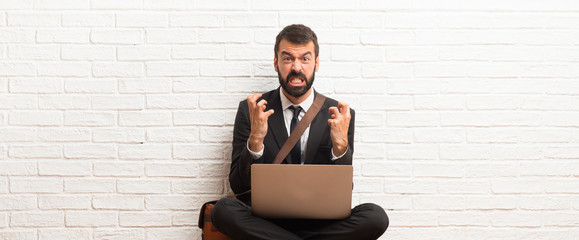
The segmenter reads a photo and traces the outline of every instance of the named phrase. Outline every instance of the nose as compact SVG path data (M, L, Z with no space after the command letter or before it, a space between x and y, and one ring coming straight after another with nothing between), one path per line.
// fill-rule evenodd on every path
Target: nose
M295 60L292 65L292 70L297 73L301 72L302 68L302 66L300 62L301 61Z

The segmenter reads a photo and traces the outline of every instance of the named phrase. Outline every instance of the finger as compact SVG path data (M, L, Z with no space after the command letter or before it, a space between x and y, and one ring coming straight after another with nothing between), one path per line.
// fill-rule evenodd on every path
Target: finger
M274 114L274 110L272 109L269 110L265 112L265 117L267 118L273 114Z
M254 93L254 94L249 95L247 99L248 103L251 103L251 105L255 105L256 101L260 98L262 94L258 93Z
M330 107L329 109L329 113L332 115L340 114L339 113L339 111L337 107Z
M267 101L263 99L261 100L257 103L257 104L258 109L262 109L260 110L264 111L267 103Z
M349 105L345 103L339 102L338 103L338 107L340 110L340 112L341 114L346 116L350 114L350 112Z

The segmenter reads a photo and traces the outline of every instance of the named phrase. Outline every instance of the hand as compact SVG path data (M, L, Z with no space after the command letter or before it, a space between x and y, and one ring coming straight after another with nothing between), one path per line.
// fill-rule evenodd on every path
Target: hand
M267 101L263 99L256 103L256 101L263 95L257 93L249 96L247 99L249 110L251 126L251 132L248 141L249 149L254 152L258 152L261 151L263 145L263 141L267 133L268 125L268 119L274 112L273 108L264 113L265 108L266 110Z
M333 152L336 156L340 156L347 150L348 146L348 131L351 117L349 105L338 101L338 107L330 107L329 112L331 115L330 119L328 119L328 123L331 129L330 134L331 139L333 144Z

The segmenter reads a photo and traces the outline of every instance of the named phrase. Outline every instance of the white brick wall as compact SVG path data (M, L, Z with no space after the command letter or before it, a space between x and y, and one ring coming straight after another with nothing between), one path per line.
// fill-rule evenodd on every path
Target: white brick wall
M354 204L373 201L388 211L392 224L383 239L579 239L579 88L579 3L569 0L535 1L393 0L321 1L286 4L263 0L174 1L153 0L1 0L0 5L0 239L37 240L60 239L201 239L196 220L201 203L230 193L227 180L233 123L238 102L250 93L267 91L278 86L272 63L272 51L276 33L286 25L299 22L311 26L319 35L321 61L316 84L317 90L350 104L357 112Z

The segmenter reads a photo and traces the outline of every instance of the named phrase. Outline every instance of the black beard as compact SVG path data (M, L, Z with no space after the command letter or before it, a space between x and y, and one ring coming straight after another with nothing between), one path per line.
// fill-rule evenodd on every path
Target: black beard
M287 75L285 79L283 79L278 68L278 71L277 71L279 82L283 90L291 96L297 98L301 97L302 96L310 90L312 86L315 79L315 67L314 70L310 79L309 79L301 72L296 72L292 71ZM298 77L304 80L305 80L306 86L302 87L293 87L289 86L289 79L295 78L293 77Z

